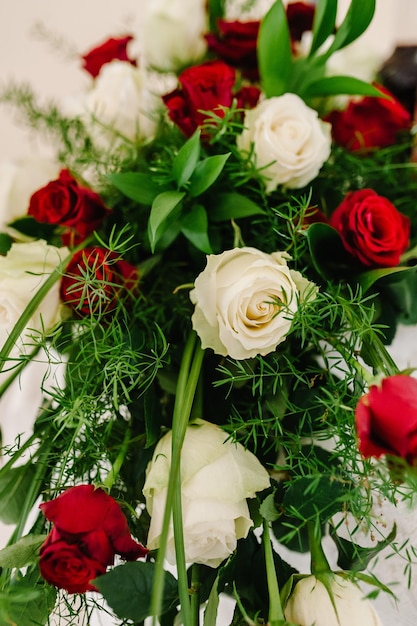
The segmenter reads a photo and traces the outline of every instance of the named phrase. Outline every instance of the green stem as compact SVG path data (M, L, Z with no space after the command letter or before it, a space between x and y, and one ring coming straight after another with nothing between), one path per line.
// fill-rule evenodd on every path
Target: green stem
M199 626L200 616L199 617L200 603L200 568L198 564L194 563L191 568L191 609L194 626Z
M176 561L178 580L178 587L181 609L181 613L182 623L186 626L192 623L191 604L190 591L188 585L188 579L186 563L182 515L181 496L181 485L180 470L179 470L176 482L173 505L173 518L174 538Z
M318 520L316 521L308 521L307 523L311 561L311 571L313 575L331 571L330 567L322 547L320 526Z
M285 623L285 619L280 599L280 595L275 566L272 546L270 537L269 524L264 518L263 523L263 541L267 579L268 592L269 596L268 626L279 626Z
M155 565L154 579L150 607L150 614L152 618L152 624L156 626L157 618L160 613L162 604L164 580L165 575L164 562L168 538L171 516L174 506L175 494L179 481L181 449L192 408L195 391L198 383L203 357L203 352L197 340L197 336L192 332L188 339L184 350L178 378L173 414L172 435L172 454L170 471L168 481L167 493L159 547ZM189 622L185 623L185 618L189 619L189 597L182 608L185 612L183 619L184 626L188 626ZM178 582L180 588L184 586L184 580ZM184 578L183 573L179 573L179 577ZM178 529L174 528L174 533L178 533ZM180 560L184 558L180 555Z
M129 426L126 430L122 444L119 452L106 478L102 484L106 489L110 490L118 476L126 456L130 441L131 430Z

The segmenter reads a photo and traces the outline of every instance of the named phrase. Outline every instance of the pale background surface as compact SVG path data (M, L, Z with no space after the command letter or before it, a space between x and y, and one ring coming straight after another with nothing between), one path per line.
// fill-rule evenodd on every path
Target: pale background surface
M12 2L0 1L0 85L12 79L18 83L27 82L34 86L40 97L58 102L87 86L89 77L81 70L77 55L86 51L109 36L130 32L140 38L140 22L146 0L73 0L69 3L55 0L16 0ZM417 0L377 0L377 14L365 39L370 51L379 53L383 59L390 55L396 43L417 43ZM413 626L417 623L417 568L412 579L411 591L407 589L404 571L405 563L396 557L388 560L381 560L376 569L377 575L387 584L397 581L394 589L400 599L398 609L385 595L378 599L377 606L384 625ZM6 442L12 442L16 434L30 428L33 413L39 402L38 390L42 374L41 368L34 365L22 377L20 387L11 391L1 403L0 425ZM0 106L0 162L45 152L46 146L14 121L10 110ZM390 527L395 517L398 527L398 542L410 538L411 544L417 545L417 509L409 511L402 505L395 511L381 509L382 519ZM417 365L417 328L404 328L400 330L392 350L400 366ZM219 619L219 626L223 626L231 621L227 607ZM1 527L0 546L6 541L8 529ZM48 36L39 38L39 24ZM94 623L109 625L111 621L103 619ZM304 559L299 559L301 568L309 566ZM343 10L348 1L342 0L339 4Z

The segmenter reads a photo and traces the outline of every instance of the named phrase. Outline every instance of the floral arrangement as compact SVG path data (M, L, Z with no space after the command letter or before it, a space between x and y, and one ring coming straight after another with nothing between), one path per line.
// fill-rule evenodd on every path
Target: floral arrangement
M3 625L88 624L95 610L111 613L116 624L162 623L218 625L219 597L230 596L235 602L232 624L364 625L381 623L370 598L380 592L393 593L368 570L373 558L395 545L395 528L381 528L374 507L380 497L394 502L411 497L416 484L417 442L417 380L397 367L388 350L398 323L416 323L416 170L412 159L412 114L378 81L331 73L331 62L366 31L375 10L374 0L352 0L344 20L337 24L337 1L270 3L256 19L247 5L237 12L223 0L158 0L147 9L143 59L131 56L132 34L110 38L80 56L80 67L90 75L90 89L64 105L41 107L28 88L9 84L0 97L23 113L31 127L47 133L56 148L56 159L19 164L8 170L8 216L0 237L1 346L2 394L31 360L44 359L46 374L58 364L64 367L63 384L43 385L43 399L33 429L2 450L0 519L14 526L10 541L0 552L0 620ZM298 572L288 554L309 553L312 569ZM337 567L330 567L325 538L338 553ZM361 584L372 585L369 599Z

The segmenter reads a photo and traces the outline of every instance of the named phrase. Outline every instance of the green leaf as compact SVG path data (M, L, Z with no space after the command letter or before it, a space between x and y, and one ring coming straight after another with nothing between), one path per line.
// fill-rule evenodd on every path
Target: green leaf
M366 293L378 280L390 277L393 278L398 278L400 280L407 274L416 273L416 267L411 267L395 266L397 267L382 268L370 270L357 275L356 274L356 279L363 289L363 293Z
M198 163L190 179L189 192L191 196L196 197L200 195L208 189L217 179L220 175L231 153L220 155L216 155L209 157Z
M0 519L7 524L17 524L20 519L21 512L25 504L26 498L35 474L35 467L30 463L0 472Z
M22 568L36 561L38 557L40 547L48 535L39 535L31 534L23 537L15 543L0 550L0 568Z
M396 528L395 523L389 535L385 539L378 542L370 548L358 545L337 535L336 531L330 524L330 535L336 545L338 552L338 558L337 565L343 570L365 570L376 555L392 543L396 536Z
M13 242L13 238L9 235L5 233L0 233L0 255L6 255L8 251L9 251L11 247Z
M219 594L218 590L219 576L217 576L212 587L204 612L203 626L217 626L217 618L219 603Z
M200 156L200 130L198 129L187 141L181 148L175 158L173 164L173 171L172 169L173 176L179 188L183 186L189 179L194 171Z
M150 613L150 601L154 578L155 564L150 562L139 562L130 562L116 567L105 575L98 578L93 581L117 616L123 619L129 619L135 622L142 622ZM165 581L162 608L162 613L167 612L178 600L177 581L171 573L165 572Z
M311 57L333 32L335 28L337 13L337 7L338 3L337 0L319 0L316 6L312 31L313 37L309 56Z
M262 89L267 98L284 94L287 90L287 82L291 72L292 60L291 42L285 8L281 0L277 0L272 6L263 19L260 26L257 49L258 57L258 62L261 80Z
M274 522L280 517L280 513L277 509L274 502L274 493L271 493L263 500L260 506L260 513L262 517L266 520L270 522Z
M165 191L158 195L154 200L152 204L148 225L148 235L152 252L154 252L156 243L162 236L168 225L167 222L184 197L186 193L177 191Z
M31 216L25 216L14 221L7 225L27 236L39 239L44 239L48 241L53 235L56 228L55 224L40 223Z
M122 194L138 203L146 205L151 205L154 200L161 192L161 186L154 183L148 173L138 172L124 172L122 173L108 175L107 178Z
M346 498L346 486L340 481L335 480L333 476L324 474L313 477L306 476L295 480L289 486L285 493L283 500L283 505L288 514L297 514L297 517L305 520L319 518L321 523L325 522L329 519L336 513L340 511Z
M50 615L54 608L57 596L57 592L55 588L46 583L40 577L38 569L29 572L23 577L18 578L11 583L7 595L0 597L0 615L2 608L7 616L8 621L0 623L11 626L39 626L47 623Z
M211 207L209 213L210 220L217 222L226 221L234 219L249 217L255 215L264 215L267 213L255 203L247 197L238 193L233 192L229 193L221 193L216 196L215 202L215 206Z
M312 262L317 272L325 279L332 279L335 275L340 277L341 272L351 273L352 267L352 257L348 254L343 245L339 234L334 228L327 224L323 223L316 223L309 226L306 235L309 245Z
M188 240L197 248L207 254L213 253L208 236L208 222L206 210L202 205L197 204L192 207L190 212L181 219L181 231Z
M374 16L376 0L352 0L344 20L340 26L330 47L324 56L327 59L336 51L348 45L358 38L368 27Z
M376 87L371 84L354 77L348 76L330 76L317 79L313 82L307 83L300 90L300 95L304 98L323 97L337 95L355 95L379 97L388 97Z

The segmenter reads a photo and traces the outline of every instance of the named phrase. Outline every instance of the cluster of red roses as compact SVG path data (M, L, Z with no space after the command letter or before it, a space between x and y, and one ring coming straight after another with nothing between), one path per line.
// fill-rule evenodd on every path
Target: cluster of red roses
M40 508L47 519L54 524L40 551L40 570L43 578L56 587L65 589L71 593L82 593L97 590L91 581L105 573L108 566L113 564L116 553L129 562L147 555L148 550L132 539L126 518L117 502L101 488L95 488L91 485L80 485L68 489L55 499L41 504Z
M114 310L119 300L135 294L139 280L137 268L121 258L115 253L98 246L89 246L75 252L70 261L61 282L61 297L63 302L72 308L77 315L104 315ZM72 246L84 242L89 235L99 228L109 211L98 194L78 182L67 169L63 169L57 178L35 192L30 199L28 214L39 222L59 227L63 244Z

